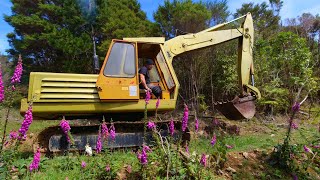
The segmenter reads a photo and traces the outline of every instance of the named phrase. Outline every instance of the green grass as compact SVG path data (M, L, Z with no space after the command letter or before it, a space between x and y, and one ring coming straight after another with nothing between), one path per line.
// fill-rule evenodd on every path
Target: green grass
M112 152L106 152L93 156L88 156L80 155L76 153L72 154L70 152L68 156L58 156L53 158L41 157L39 171L31 173L28 171L27 167L32 161L32 157L21 158L13 164L20 170L15 175L21 178L28 179L46 180L59 179L64 180L67 176L69 180L78 179L94 179L100 176L108 177L109 175L110 179L116 178L117 172L119 172L129 164L132 168L132 174L139 171L139 163L137 159L135 154L130 152L129 150L123 150L119 151ZM108 164L111 168L111 172L106 172L105 169ZM86 167L82 169L81 164L83 160L86 164Z

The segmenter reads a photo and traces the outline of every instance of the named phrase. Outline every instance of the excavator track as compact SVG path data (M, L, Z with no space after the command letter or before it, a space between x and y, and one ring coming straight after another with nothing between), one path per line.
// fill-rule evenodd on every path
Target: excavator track
M67 151L81 151L85 150L85 146L88 144L92 149L96 149L96 144L98 137L100 122L99 120L86 120L86 124L82 122L84 120L70 120L71 132L72 136L74 140L74 144L70 145L67 141L66 137L61 130L60 126L55 126L49 127L44 130L38 135L37 139L40 146L43 152L57 153ZM144 121L135 121L131 122L125 121L113 121L116 131L116 136L114 142L109 136L107 140L104 144L104 148L127 148L143 146L142 145L144 141L144 137L146 137L145 142L150 145L153 145L152 131L148 130L146 131L146 135L144 135ZM175 127L174 139L178 139L182 137L183 142L190 141L190 134L188 130L182 134L179 130L181 129L181 121L174 121ZM157 128L160 132L162 136L169 136L168 128L169 120L167 121L160 121L156 122ZM106 124L109 128L111 124L110 122ZM77 123L81 122L81 124Z

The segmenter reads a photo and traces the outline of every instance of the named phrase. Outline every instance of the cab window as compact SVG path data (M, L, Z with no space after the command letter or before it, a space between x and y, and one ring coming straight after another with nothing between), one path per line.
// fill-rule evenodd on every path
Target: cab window
M107 63L104 70L104 74L105 76L118 77L134 77L136 73L135 57L136 57L135 53L135 49L134 45L129 43L115 42L112 47L110 54L107 60Z

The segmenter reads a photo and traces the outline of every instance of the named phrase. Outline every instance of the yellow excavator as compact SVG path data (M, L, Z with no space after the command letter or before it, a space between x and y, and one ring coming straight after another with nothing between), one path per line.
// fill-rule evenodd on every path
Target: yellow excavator
M116 39L112 40L99 74L80 74L60 73L30 72L28 99L21 99L21 114L25 113L30 103L32 103L34 119L51 120L64 118L70 120L71 132L74 136L76 149L83 149L88 142L94 149L99 127L103 117L108 124L112 120L117 132L115 141L109 143L109 147L128 147L141 145L143 140L143 115L145 108L145 91L139 88L139 75L138 70L145 59L152 59L155 67L149 72L151 84L161 86L160 104L156 112L167 112L175 109L179 90L179 83L172 65L173 58L186 52L212 46L236 39L238 40L238 64L239 94L233 101L216 103L215 107L228 119L251 119L255 113L255 107L254 100L260 98L260 91L254 87L254 73L252 57L253 53L254 31L252 17L249 13L243 16L226 23L220 24L197 33L180 35L166 41L164 37L145 37ZM70 147L58 125L40 132L38 138L40 145L53 152L62 150ZM152 115L155 111L157 98L152 95L148 107L148 113ZM230 28L234 21L240 22L240 27ZM166 121L160 121L158 126L166 129Z

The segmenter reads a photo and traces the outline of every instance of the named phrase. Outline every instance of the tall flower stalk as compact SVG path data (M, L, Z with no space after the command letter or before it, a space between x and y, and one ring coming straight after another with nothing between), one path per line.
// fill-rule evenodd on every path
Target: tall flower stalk
M116 131L113 123L112 123L109 130L110 130L110 137L112 141L115 141L116 135Z
M8 91L8 98L7 96L8 104L8 108L7 109L5 121L3 131L2 142L4 142L6 135L6 131L9 117L10 111L12 107L13 101L13 92L15 89L14 85L20 82L20 81L22 74L23 69L22 64L22 60L21 55L19 55L18 64L17 64L13 75L11 79L12 88L12 92ZM2 79L2 77L1 78L0 78L2 82L0 82L0 95L2 100L0 101L1 103L4 99L4 87ZM2 153L3 145L5 143L1 143L0 153ZM2 73L3 72L1 72L1 77L2 75ZM1 70L1 68L0 66L0 72Z
M207 164L206 154L203 153L201 157L200 164L204 166L205 168Z
M102 148L101 132L101 131L99 128L98 138L96 144L96 152L99 153L101 152Z
M172 117L171 120L169 124L169 131L172 137L174 134L174 122Z
M74 141L70 131L71 129L71 128L68 121L63 118L60 123L60 126L65 135L67 139L67 142L73 144Z
M184 109L184 113L182 121L182 131L185 132L188 125L188 118L189 114L188 110L189 112L188 107L185 103L184 107L185 105Z
M33 120L32 107L30 104L29 107L25 114L24 119L20 128L19 131L20 134L19 139L26 139L26 135L29 128Z
M0 62L0 102L1 104L4 100L5 96L4 92L5 94L4 90L4 86L2 74L2 67Z
M41 153L40 154L40 150L39 147L34 155L34 158L32 162L29 167L30 172L34 171L32 170L37 170L39 168Z
M147 159L148 157L147 152L151 151L151 150L148 146L144 145L143 146L141 154L140 152L137 153L137 157L140 162L142 165L146 165L148 163L148 159Z
M15 84L20 83L23 69L22 63L22 59L20 54L19 56L18 63L17 63L13 76L11 78L12 90L15 90Z
M199 122L197 116L195 119L195 132L198 132L199 126Z
M103 139L107 139L109 135L109 131L107 126L106 123L107 122L103 122L101 126L101 131Z
M147 110L148 112L147 107L148 106L151 96L150 91L146 91L145 103L144 118L144 124L143 139L143 143L145 143L146 137L146 133L147 129L146 125L147 121Z

